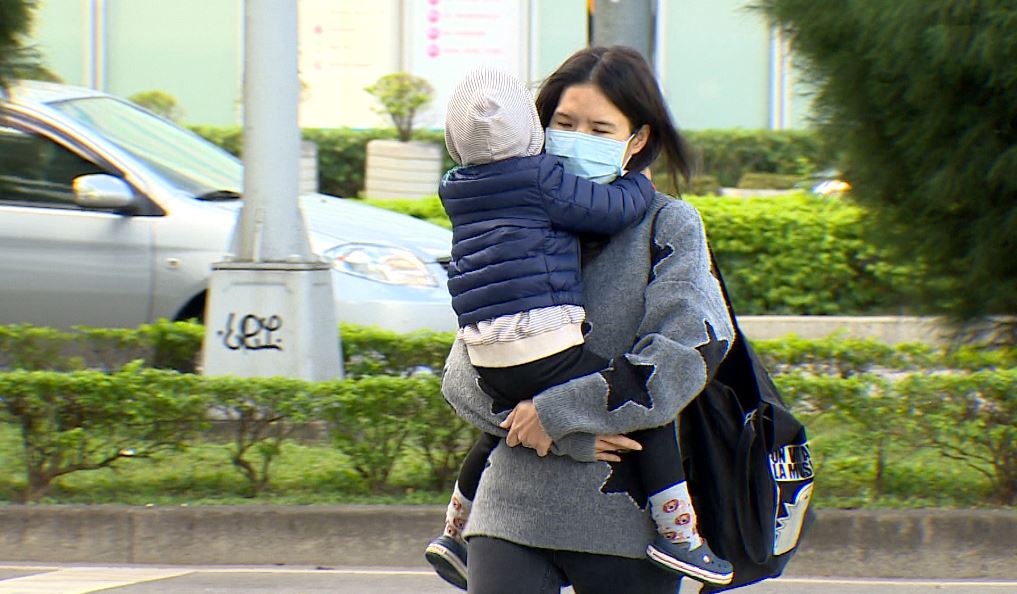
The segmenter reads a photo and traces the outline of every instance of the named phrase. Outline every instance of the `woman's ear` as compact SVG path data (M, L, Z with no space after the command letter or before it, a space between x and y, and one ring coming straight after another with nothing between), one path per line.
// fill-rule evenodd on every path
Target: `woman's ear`
M651 132L649 125L644 124L635 132L629 144L626 156L626 161L639 152L645 147L649 140Z

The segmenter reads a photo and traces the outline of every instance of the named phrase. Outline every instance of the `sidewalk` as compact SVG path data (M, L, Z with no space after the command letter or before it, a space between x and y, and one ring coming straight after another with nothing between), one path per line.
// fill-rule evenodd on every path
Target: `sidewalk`
M312 565L330 567L349 565L392 566L425 566L422 555L423 547L440 529L445 508L438 506L221 506L164 508L116 506L8 506L0 507L0 561L190 564ZM1017 579L1017 510L921 510L875 511L821 510L796 559L789 565L788 575L867 577Z

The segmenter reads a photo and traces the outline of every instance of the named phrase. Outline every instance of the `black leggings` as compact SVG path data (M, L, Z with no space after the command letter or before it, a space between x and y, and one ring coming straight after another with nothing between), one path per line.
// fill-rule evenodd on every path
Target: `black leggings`
M519 402L530 398L548 388L602 370L608 366L609 361L578 345L546 358L521 365L505 368L476 368L495 401L495 412L511 409ZM651 495L685 480L678 441L676 421L664 426L635 432L627 435L644 446L641 451L627 454L637 461L641 484L646 494ZM482 434L465 457L458 479L459 491L468 499L473 500L489 455L501 439L489 434Z
M468 590L469 594L559 594L562 588L571 582L576 594L676 594L680 584L680 576L657 567L647 560L588 553L533 548L490 537L476 536L469 539Z

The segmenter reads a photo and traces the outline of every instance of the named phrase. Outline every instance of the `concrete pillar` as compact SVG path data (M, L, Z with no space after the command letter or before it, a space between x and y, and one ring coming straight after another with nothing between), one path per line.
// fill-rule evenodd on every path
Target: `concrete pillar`
M203 371L206 375L285 376L311 380L331 379L343 374L330 264L312 253L298 202L301 146L298 118L299 83L297 73L297 3L274 0L245 0L244 137L244 204L235 231L230 257L213 266L206 316Z
M654 36L655 26L654 13L656 0L595 0L591 31L591 45L600 45L604 46L621 45L632 47L641 53L649 63L653 64L654 56Z

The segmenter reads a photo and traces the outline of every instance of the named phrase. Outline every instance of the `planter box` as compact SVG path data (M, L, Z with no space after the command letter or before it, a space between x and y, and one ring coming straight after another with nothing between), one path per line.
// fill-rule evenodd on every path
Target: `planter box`
M442 172L442 148L436 144L419 142L401 142L393 140L374 139L367 143L365 174L365 187L362 197L373 198L422 198L436 195Z

